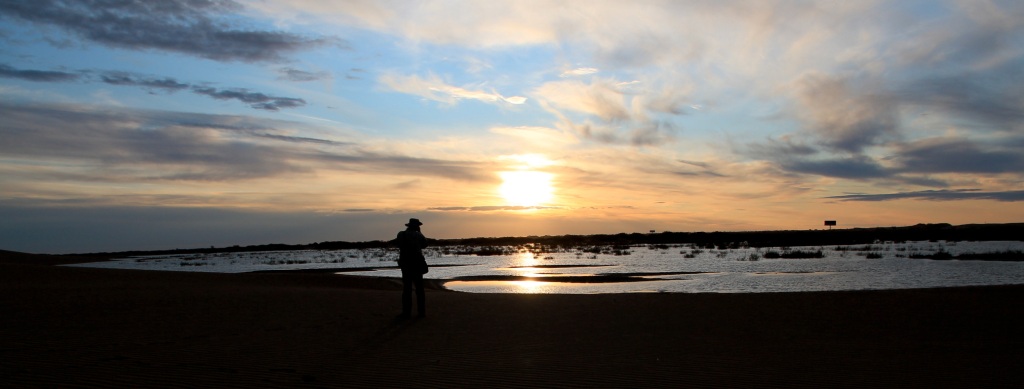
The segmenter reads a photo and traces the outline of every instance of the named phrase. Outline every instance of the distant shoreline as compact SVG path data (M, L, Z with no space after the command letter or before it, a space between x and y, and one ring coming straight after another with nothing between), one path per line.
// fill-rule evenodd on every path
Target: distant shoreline
M692 244L704 247L735 247L741 245L748 247L772 247L863 244L890 241L894 242L939 240L952 241L1019 241L1024 235L1024 223L973 224L955 225L945 223L896 227L880 227L843 229L712 232L685 232L625 233L612 234L465 238L459 239L429 239L430 246L514 246L528 244L536 244L548 246L583 246L669 244ZM387 241L376 240L359 242L334 241L303 244L279 244L160 250L142 250L69 254L63 257L87 257L93 260L100 260L133 256L183 254L198 254L240 252L382 248L390 246Z

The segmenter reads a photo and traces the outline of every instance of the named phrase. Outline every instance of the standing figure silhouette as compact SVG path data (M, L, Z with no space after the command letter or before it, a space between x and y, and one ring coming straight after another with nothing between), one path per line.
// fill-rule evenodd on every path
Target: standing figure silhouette
M396 242L400 251L398 263L402 273L403 290L402 295L402 317L407 318L411 316L411 296L414 287L416 292L418 313L418 317L426 317L423 275L428 272L428 267L421 249L427 247L427 240L420 230L421 222L415 218L411 218L406 225L406 230L398 232Z

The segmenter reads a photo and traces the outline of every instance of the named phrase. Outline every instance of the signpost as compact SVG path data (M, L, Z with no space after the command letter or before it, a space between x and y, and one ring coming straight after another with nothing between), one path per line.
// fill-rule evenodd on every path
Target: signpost
M832 227L837 225L837 222L834 220L825 220L824 223L824 225L829 227L830 230Z

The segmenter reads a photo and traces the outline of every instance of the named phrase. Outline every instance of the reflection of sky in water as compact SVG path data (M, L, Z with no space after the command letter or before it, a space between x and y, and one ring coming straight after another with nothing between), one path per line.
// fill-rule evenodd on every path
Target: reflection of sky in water
M1024 284L1024 263L989 261L943 261L907 258L909 254L933 253L941 250L951 254L993 252L1024 249L1023 242L912 242L914 243L841 246L793 247L788 250L822 251L824 258L800 259L763 259L768 251L784 252L782 248L706 249L695 249L685 245L677 245L664 249L651 249L645 246L632 247L629 255L593 254L572 251L536 254L526 251L500 256L451 255L436 249L427 249L428 261L432 266L425 278L452 280L445 287L458 291L492 293L625 293L648 292L767 292L887 289L980 285ZM394 261L396 254L393 250L299 251L144 257L81 265L95 267L214 272L244 272L265 270L335 269L343 274L389 277L401 277ZM867 253L876 254L882 258L867 259ZM626 276L639 281L619 282Z

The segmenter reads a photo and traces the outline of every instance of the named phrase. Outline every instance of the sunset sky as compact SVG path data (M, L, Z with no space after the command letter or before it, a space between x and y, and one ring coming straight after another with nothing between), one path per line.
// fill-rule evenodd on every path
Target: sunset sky
M52 253L391 239L411 216L422 219L427 237L445 238L667 231L716 231L823 228L823 220L838 220L838 228L944 223L1024 222L1024 1L612 1L2 0L0 4L0 249Z

